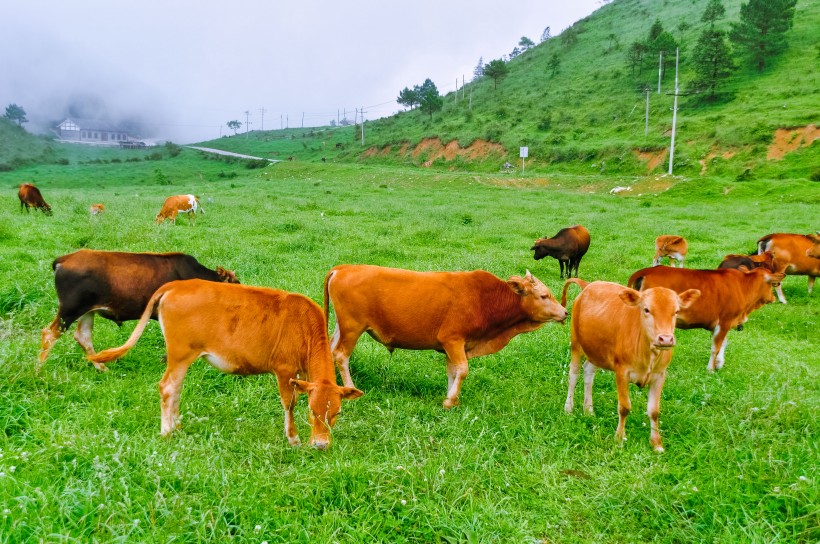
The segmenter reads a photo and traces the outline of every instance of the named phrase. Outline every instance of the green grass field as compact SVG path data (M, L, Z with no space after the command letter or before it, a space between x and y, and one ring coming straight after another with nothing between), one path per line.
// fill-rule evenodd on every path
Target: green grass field
M642 196L613 196L611 178L572 176L507 176L356 165L281 163L257 170L209 159L187 149L177 159L111 163L128 152L0 174L0 429L0 543L21 542L815 542L820 540L818 421L820 402L818 340L820 293L806 294L806 277L788 277L783 285L789 305L772 304L753 313L743 332L730 332L724 370L708 375L709 332L681 330L661 403L661 430L667 452L659 456L649 448L645 392L634 387L625 445L614 442L617 398L612 374L599 374L595 388L596 416L564 415L570 327L553 324L516 338L500 353L472 360L458 409L442 410L446 384L443 354L387 350L363 336L350 362L355 383L366 395L343 406L329 451L290 447L283 435L282 410L273 376L233 377L198 361L189 372L182 395L183 429L170 439L160 439L158 382L163 372L163 339L155 322L129 354L101 374L85 361L70 332L58 341L41 375L33 372L42 330L56 315L51 261L81 247L112 250L188 252L207 266L234 268L243 283L301 292L321 303L323 275L337 263L366 263L420 270L487 270L503 278L530 270L557 293L561 287L556 260L533 261L529 248L535 238L579 222L589 228L593 244L580 266L581 278L624 282L634 270L651 264L654 238L660 234L682 234L690 241L689 267L714 268L725 254L753 251L757 238L770 232L811 232L817 229L818 184L786 180L731 181L706 177L663 188L663 180L646 179ZM195 224L155 225L153 219L167 195L194 192L208 211ZM54 216L20 213L14 187L22 181L35 181L54 210ZM133 327L96 319L95 344L98 349L122 344ZM296 416L303 441L309 434L304 397ZM94 201L106 203L107 213L90 221L87 209Z

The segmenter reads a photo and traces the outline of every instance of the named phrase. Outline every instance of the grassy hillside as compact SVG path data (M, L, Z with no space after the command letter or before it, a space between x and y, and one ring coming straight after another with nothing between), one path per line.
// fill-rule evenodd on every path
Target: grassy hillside
M60 162L64 162L64 154L62 149L49 138L34 135L29 133L23 128L19 127L4 117L0 117L0 172L7 172L27 165Z
M210 142L214 146L272 156L294 156L299 160L364 160L386 164L429 165L445 168L495 170L506 160L519 164L518 147L529 146L528 169L535 171L572 171L578 173L643 174L651 171L665 172L671 132L674 68L664 74L660 96L657 92L657 58L649 59L641 72L631 73L625 54L631 42L645 39L655 18L682 43L680 89L686 93L694 76L690 54L706 23L699 22L708 0L616 0L571 27L578 41L566 46L560 36L538 45L509 62L510 74L497 85L485 77L465 88L466 99L447 93L443 110L432 116L413 110L366 124L364 148L352 127L323 131L315 129L252 133ZM675 173L687 176L707 175L820 178L820 145L797 147L803 137L812 142L818 131L809 135L787 132L776 141L776 130L816 124L820 118L819 0L798 0L793 29L788 32L789 50L771 60L763 73L743 62L713 103L698 95L680 97L675 156ZM726 16L717 26L727 29L730 21L738 20L740 0L725 0ZM648 136L644 135L645 84L651 86ZM775 161L768 158L771 145L796 148ZM555 53L561 61L559 72L553 76L547 62ZM486 148L485 141L502 145L504 150ZM481 148L458 152L479 141ZM681 22L690 27L680 32ZM440 145L450 144L449 152Z
M598 178L559 176L558 180L351 164L282 163L249 170L243 162L225 163L186 149L178 156L145 161L143 154L70 158L70 165L43 165L0 174L2 186L36 179L55 214L19 213L13 191L0 192L0 542L54 541L111 542L223 541L314 542L814 542L818 541L818 453L816 445L820 376L817 360L818 292L808 296L805 277L790 277L783 283L789 305L773 304L754 312L742 332L731 331L723 371L707 374L710 334L701 330L681 331L661 404L661 430L668 453L657 455L649 447L645 391L634 387L625 445L614 443L617 414L615 383L610 373L595 379L595 416L564 415L570 329L554 324L516 338L501 353L472 360L458 409L442 410L446 381L443 354L397 350L392 355L364 335L350 362L354 381L366 395L344 405L329 452L290 448L283 435L282 410L271 376L230 377L199 361L191 368L182 393L183 428L171 440L160 439L158 382L164 370L162 336L155 322L128 356L101 374L85 361L69 330L57 343L41 375L34 372L42 328L53 319L57 308L51 261L78 248L189 252L207 265L234 268L243 282L301 292L321 302L323 275L335 264L353 261L422 270L487 270L504 278L530 269L556 293L562 285L555 260L533 261L531 240L577 222L588 226L593 242L579 269L583 278L624 282L633 271L651 263L655 235L676 232L690 239L689 267L714 267L724 253L749 251L767 231L812 231L820 198L815 183L804 180L734 182L710 178L677 185L666 191L626 198L605 194ZM165 196L190 192L200 195L207 212L195 224L153 224ZM97 349L122 344L133 327L97 320L94 336ZM304 440L308 436L305 398L297 408L297 425ZM107 213L89 219L88 205L104 201Z

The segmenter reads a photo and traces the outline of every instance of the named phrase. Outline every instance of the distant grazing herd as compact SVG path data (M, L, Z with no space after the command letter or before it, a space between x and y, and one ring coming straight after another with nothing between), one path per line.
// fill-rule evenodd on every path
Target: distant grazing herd
M57 258L53 263L59 307L54 321L43 330L37 372L42 368L54 343L76 321L75 339L98 370L127 353L138 341L150 319L158 319L165 337L167 367L159 386L161 398L161 433L165 437L179 427L180 392L187 369L200 356L222 372L241 374L275 374L285 415L284 432L291 445L300 444L293 413L299 393L308 395L311 446L327 449L342 400L360 397L350 372L350 358L360 336L365 332L388 349L435 350L445 354L448 385L443 407L456 407L469 359L498 352L519 334L536 330L547 322L565 322L568 289L575 284L581 290L573 305L569 383L565 412L573 412L575 388L583 365L585 413L593 413L592 382L598 369L614 371L618 398L619 422L615 438L625 439L625 420L630 411L629 383L647 387L651 447L663 452L658 420L661 393L676 342L675 328L702 328L713 332L708 371L723 368L727 333L734 328L741 330L752 311L775 300L773 288L782 303L786 303L780 284L786 274L808 276L809 294L820 271L820 236L778 233L760 237L756 255L727 255L715 270L682 268L689 247L683 236L663 235L656 239L653 266L633 273L626 286L604 281L587 282L578 278L579 265L590 244L590 233L582 225L561 229L554 237L537 239L531 249L536 260L549 256L559 260L560 278L566 277L560 302L531 272L503 280L488 272L420 272L368 265L341 264L328 271L324 283L324 309L303 295L270 288L240 285L235 273L221 267L211 270L189 255L178 253L130 253L83 249ZM95 353L92 341L94 314L119 323L140 319L125 345ZM192 224L197 212L205 213L196 195L169 196L156 218L157 224L186 212ZM19 187L21 209L36 208L51 216L51 208L35 186L27 182ZM337 316L332 338L328 335L331 308ZM91 205L91 216L105 212L104 204ZM658 266L667 257L680 267ZM334 363L345 385L337 385Z

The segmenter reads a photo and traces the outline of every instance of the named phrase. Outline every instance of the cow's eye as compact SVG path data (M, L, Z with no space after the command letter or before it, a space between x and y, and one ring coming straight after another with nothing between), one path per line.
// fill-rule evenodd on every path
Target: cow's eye
M649 316L650 312L649 308L644 308L644 312L647 316L648 314Z

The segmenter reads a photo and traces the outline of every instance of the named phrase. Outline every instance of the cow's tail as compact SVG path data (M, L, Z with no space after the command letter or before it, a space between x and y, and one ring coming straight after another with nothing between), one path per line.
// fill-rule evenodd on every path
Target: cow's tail
M762 254L770 248L767 247L771 239L771 234L758 240L757 254Z
M567 299L567 294L568 288L570 284L575 284L579 286L582 291L589 283L589 282L582 280L578 278L570 278L565 281L562 292L561 301L561 305L566 309Z
M326 276L324 283L323 292L323 305L325 325L326 332L329 328L329 314L330 308L329 287L329 283L332 278L336 273L335 269L331 269Z
M119 347L108 349L93 355L87 355L87 358L93 363L97 364L110 362L122 357L134 346L141 336L154 311L154 309L161 299L167 293L167 289L160 288L152 297L149 301L139 321L126 343Z
M640 291L645 278L644 272L640 271L633 274L629 279L627 285L630 288Z

